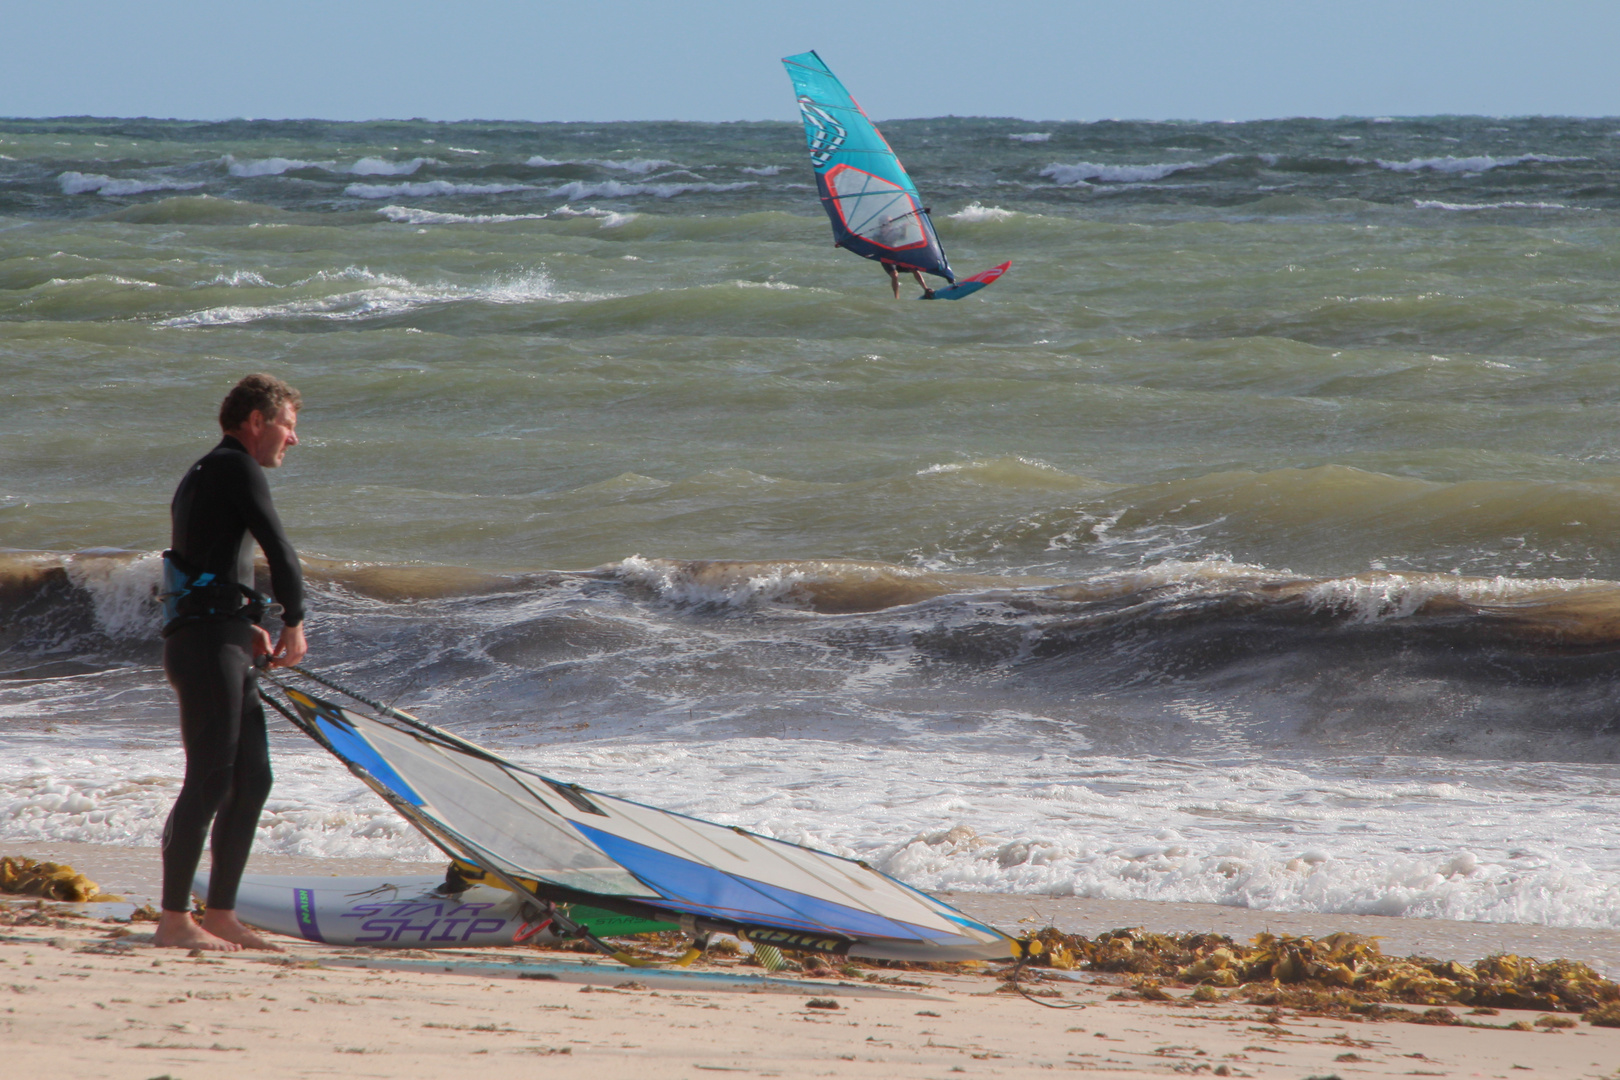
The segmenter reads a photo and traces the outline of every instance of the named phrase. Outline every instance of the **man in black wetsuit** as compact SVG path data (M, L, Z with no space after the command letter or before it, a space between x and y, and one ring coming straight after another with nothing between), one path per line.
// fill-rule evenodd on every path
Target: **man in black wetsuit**
M264 712L258 696L254 660L268 654L272 666L296 665L306 654L301 566L272 505L264 469L279 466L288 448L298 443L295 432L300 396L290 385L265 374L242 379L220 405L221 442L187 471L171 503L172 547L165 555L164 669L178 696L186 764L184 781L164 830L162 911L153 943L162 946L232 951L245 947L280 950L236 919L236 892L272 782ZM248 601L253 579L252 547L255 540L267 558L275 600L282 606L283 630L275 646L257 620L264 614L263 600ZM206 911L200 923L190 916L190 887L212 822L212 865Z

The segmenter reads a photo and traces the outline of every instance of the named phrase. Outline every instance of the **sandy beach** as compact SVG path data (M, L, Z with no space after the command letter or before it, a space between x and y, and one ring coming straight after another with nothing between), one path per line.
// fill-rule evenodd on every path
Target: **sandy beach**
M724 957L686 969L633 969L575 954L535 950L369 950L285 940L286 954L191 955L150 945L150 924L127 922L124 905L41 905L17 898L0 909L0 958L9 992L0 1024L12 1069L135 1077L439 1077L488 1055L492 1061L557 1056L594 1077L686 1078L704 1075L927 1077L1040 1075L1056 1069L1106 1076L1189 1074L1269 1077L1484 1076L1613 1077L1620 1066L1620 1029L1595 1027L1563 1013L1554 1028L1537 1012L1447 1010L1470 1026L1446 1026L1412 1006L1413 1022L1329 1019L1231 1001L1200 1003L1172 988L1169 1001L1113 1000L1123 981L1119 976L1051 972L1037 988L1076 1008L1046 1009L1012 993L993 974L869 971L865 979L776 977ZM102 872L106 885L154 887L152 851L108 848L99 864L90 844L34 853ZM1151 929L1177 929L1195 905L1140 904L1112 907L1105 913ZM958 898L969 910L1033 903L1032 898ZM288 871L288 860L260 857L258 872ZM1539 928L1490 926L1504 941ZM1072 900L1051 910L1083 911L1084 902ZM1445 926L1413 931L1445 935Z

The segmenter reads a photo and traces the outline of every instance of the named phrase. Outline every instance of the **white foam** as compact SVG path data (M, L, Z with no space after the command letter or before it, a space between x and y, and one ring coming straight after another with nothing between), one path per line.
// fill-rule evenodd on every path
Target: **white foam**
M784 170L782 166L771 165L773 166L752 167L748 166L742 167L740 171L744 173L765 177L770 177L778 175Z
M552 160L536 154L525 162L532 167L589 166L626 172L638 175L645 175L660 169L682 169L678 163L665 159L636 159L618 160L597 158Z
M1571 210L1584 209L1550 202L1531 202L1513 201L1479 204L1468 204L1452 203L1436 200L1414 200L1414 206L1419 209L1436 209L1461 212L1501 209Z
M913 750L808 738L744 738L694 741L624 738L546 746L485 744L547 774L682 813L856 858L919 888L1211 903L1261 910L1423 917L1620 929L1620 859L1610 810L1620 785L1612 767L1379 759L1375 767L1280 765L1251 759L1183 760L1020 750L1013 770L1005 743L976 750L945 742ZM101 746L65 746L59 736L17 734L0 760L0 841L76 841L156 847L183 766L169 730L108 732ZM275 736L276 786L260 823L256 850L283 854L432 859L429 845L324 752L279 729ZM1010 712L976 715L991 740L1051 719Z
M622 213L604 210L592 206L576 209L567 203L550 212L550 216L559 218L582 217L590 217L600 219L600 228L615 228L623 225L640 216L634 213Z
M462 214L446 212L439 212L396 205L389 205L376 211L393 221L410 224L456 224L467 223L482 224L545 219L548 214Z
M1352 621L1365 623L1410 617L1416 614L1431 600L1443 598L1477 604L1497 604L1553 593L1569 593L1595 587L1588 583L1564 579L1484 578L1370 573L1353 577L1339 578L1318 582L1307 590L1305 598L1313 607L1349 616Z
M1052 134L1048 132L1027 132L1025 133L1012 133L1007 136L1008 140L1024 143L1042 143L1050 141Z
M534 189L532 185L492 183L488 184L458 183L442 180L422 182L406 182L395 184L371 184L351 183L345 189L345 194L354 197L368 199L381 199L401 196L419 197L462 195L501 194Z
M744 609L767 604L782 604L789 601L789 593L808 578L810 564L765 564L759 573L747 576L718 576L708 580L701 580L693 575L685 563L633 555L618 564L616 576L625 582L649 588L664 601L681 605L707 606L714 605Z
M68 278L53 278L38 287L43 288L51 288L80 285L90 283L102 283L141 288L161 288L158 283L140 279L135 279L113 274L91 274L80 277Z
M1054 163L1042 169L1039 175L1053 179L1060 185L1076 186L1095 181L1110 183L1139 183L1159 180L1179 172L1213 166L1232 160L1236 155L1224 154L1204 161L1131 165L1110 165L1082 161L1069 165Z
M482 155L485 151L474 149L450 147L444 148L450 152L471 155Z
M115 178L101 174L86 174L75 171L65 171L58 178L62 193L69 195L92 193L104 196L125 196L160 190L193 190L204 186L202 182L182 182L164 179L151 179Z
M1017 212L1008 210L998 207L987 207L975 202L950 215L948 219L971 223L991 221L1005 221L1017 216Z
M1533 154L1523 154L1500 158L1487 155L1480 155L1460 158L1454 156L1419 158L1398 162L1378 158L1375 163L1383 169L1399 172L1431 171L1445 173L1478 173L1498 168L1530 163L1556 163L1578 161L1587 159Z
M575 181L547 191L550 197L563 198L571 201L588 198L617 198L641 195L651 195L661 198L669 198L693 192L726 192L747 189L757 186L756 182L711 183L707 182L683 183L625 183L613 180L595 182Z
M232 155L226 154L222 160L231 175L242 177L252 177L280 175L293 170L314 168L329 171L336 170L336 161L311 161L278 157L240 161Z
M258 273L253 271L237 270L227 274L222 272L218 274L207 284L231 287L278 287Z
M412 175L426 164L439 164L438 159L427 157L417 157L405 162L392 162L376 157L368 157L358 160L345 171L356 175Z
M223 305L160 321L157 325L179 328L237 325L282 318L315 318L339 323L387 316L427 306L467 302L479 302L505 305L535 302L566 302L601 298L601 294L560 291L545 270L536 269L514 274L499 275L477 285L419 284L399 276L375 274L360 267L336 272L325 271L294 285L303 285L318 281L342 280L357 276L369 284L366 288L264 305Z
M161 619L160 607L156 599L161 577L161 556L154 552L131 559L120 556L100 556L82 553L69 557L65 566L70 583L91 595L98 628L115 640L149 639L158 630Z

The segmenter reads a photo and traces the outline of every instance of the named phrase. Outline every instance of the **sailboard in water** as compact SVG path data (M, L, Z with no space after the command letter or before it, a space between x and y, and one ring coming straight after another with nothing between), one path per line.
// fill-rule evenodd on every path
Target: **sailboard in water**
M876 959L905 960L1011 959L1021 955L1021 942L854 860L618 798L546 777L400 711L379 706L372 712L346 708L276 680L292 709L269 697L284 715L335 756L456 862L463 873L528 894L540 902L582 904L636 918L675 923L694 936L715 930L763 944Z
M931 220L910 177L880 132L816 52L812 51L782 59L796 93L821 202L831 223L835 244L864 257L956 281ZM955 299L977 289L958 293L936 292L936 298Z
M1006 262L991 269L961 280L948 286L923 295L921 299L959 299L985 288L1007 272L1012 263Z

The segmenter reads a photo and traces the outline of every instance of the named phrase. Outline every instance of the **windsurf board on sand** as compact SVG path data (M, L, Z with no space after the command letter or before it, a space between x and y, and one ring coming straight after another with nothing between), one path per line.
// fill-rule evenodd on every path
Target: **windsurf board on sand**
M345 877L244 875L238 894L236 913L243 922L269 932L328 944L417 949L485 947L557 940L530 899L504 889L476 883L457 893L446 892L444 875L405 875L393 877ZM578 905L559 905L564 914L597 936L617 936L679 929L673 924L656 922ZM193 891L199 898L206 897L209 874L201 872L194 878Z

